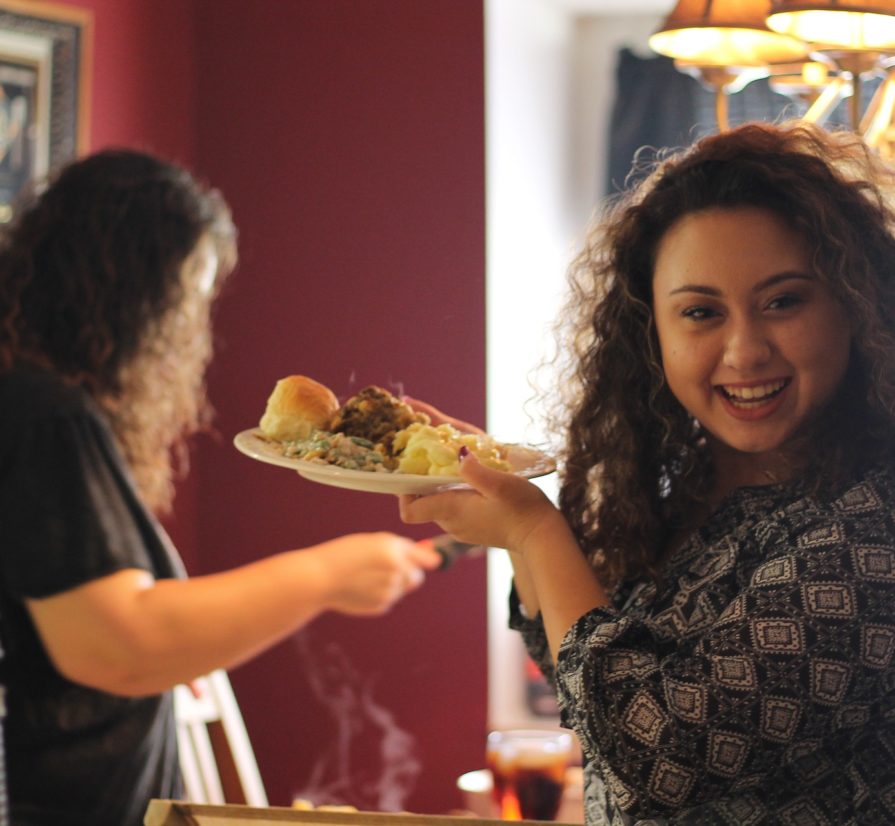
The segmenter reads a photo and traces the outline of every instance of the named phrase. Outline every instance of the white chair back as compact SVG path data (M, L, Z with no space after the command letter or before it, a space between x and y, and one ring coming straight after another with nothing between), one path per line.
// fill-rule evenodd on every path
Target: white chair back
M175 715L177 723L178 749L187 802L206 804L244 803L250 806L268 806L267 797L246 728L226 671L217 670L194 681L193 686L179 685L174 690Z

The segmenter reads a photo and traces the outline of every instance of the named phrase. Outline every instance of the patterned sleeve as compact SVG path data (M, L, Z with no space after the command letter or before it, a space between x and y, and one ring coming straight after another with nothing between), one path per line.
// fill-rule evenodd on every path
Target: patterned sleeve
M893 681L892 659L895 648L895 546L890 516L884 507L855 517L833 511L834 519L773 522L755 542L755 563L744 564L742 550L722 542L700 557L700 566L681 571L662 611L640 617L595 610L580 618L561 643L556 677L563 724L576 730L588 759L597 764L620 806L637 817L671 815L708 801L768 788L768 778L790 777L793 784L810 785L821 764L868 748L866 740L887 707L885 697ZM891 756L859 767L854 787L895 783ZM868 753L888 754L877 742ZM816 781L818 796L823 798L825 782Z
M551 685L555 687L555 672L552 658L540 613L535 617L528 617L524 613L514 585L510 591L509 604L509 627L513 630L519 632L529 656L537 666Z

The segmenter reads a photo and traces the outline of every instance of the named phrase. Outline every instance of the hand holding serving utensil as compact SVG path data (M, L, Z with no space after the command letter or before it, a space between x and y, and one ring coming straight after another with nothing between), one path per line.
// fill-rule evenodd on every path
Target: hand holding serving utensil
M442 561L436 570L445 570L449 568L459 559L477 557L486 552L487 548L481 545L462 542L447 534L442 534L431 538L422 540L418 544L433 548L440 556Z

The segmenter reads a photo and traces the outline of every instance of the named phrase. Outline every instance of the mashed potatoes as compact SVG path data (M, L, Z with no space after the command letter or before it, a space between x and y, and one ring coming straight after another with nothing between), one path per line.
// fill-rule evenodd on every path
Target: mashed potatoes
M488 467L504 471L511 470L505 455L506 448L487 436L460 432L450 424L432 425L415 423L398 432L395 436L392 448L398 459L397 471L402 473L437 476L455 476L459 474L459 449L464 446Z

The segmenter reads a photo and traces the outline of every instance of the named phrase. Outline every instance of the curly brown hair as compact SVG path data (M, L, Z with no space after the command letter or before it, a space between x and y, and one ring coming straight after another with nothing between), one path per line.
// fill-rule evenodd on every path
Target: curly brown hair
M13 221L0 232L0 372L27 361L53 370L66 381L83 387L104 410L146 505L160 513L171 505L175 473L186 466L185 438L206 423L209 414L203 378L211 352L210 307L223 279L236 264L236 233L227 204L219 193L202 185L184 168L132 149L108 149L68 164L18 207ZM197 282L197 268L214 253L218 260L214 287L202 290Z
M663 548L705 498L713 473L702 429L666 386L652 311L652 275L657 246L668 229L684 215L709 208L757 207L772 210L808 241L817 275L842 303L856 331L846 379L810 438L825 449L810 452L806 473L820 493L870 457L892 455L895 436L895 174L852 133L828 131L803 121L777 124L749 124L703 139L686 150L659 156L642 182L610 204L590 229L585 246L569 268L570 296L560 321L557 364L561 397L548 415L551 422L563 435L559 504L602 580L609 585L641 575L656 577Z

